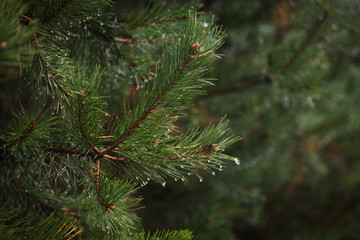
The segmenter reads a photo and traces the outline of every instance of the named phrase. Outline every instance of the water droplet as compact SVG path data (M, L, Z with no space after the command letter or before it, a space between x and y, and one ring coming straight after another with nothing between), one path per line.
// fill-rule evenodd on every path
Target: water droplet
M162 184L162 185L164 188L166 184L165 180Z
M238 158L234 158L235 163L238 165L240 164L240 160Z

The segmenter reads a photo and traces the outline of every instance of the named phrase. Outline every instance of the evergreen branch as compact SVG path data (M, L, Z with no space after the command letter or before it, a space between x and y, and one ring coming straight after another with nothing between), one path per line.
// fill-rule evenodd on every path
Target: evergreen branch
M187 67L192 61L194 59L194 55L191 55L197 51L197 46L199 45L194 44L190 51L190 55L183 64L181 68L177 70L177 71L174 75L174 76L163 88L156 98L144 112L123 134L108 148L100 151L101 154L105 154L114 150L118 144L120 144L123 140L132 135L144 120L148 117L151 112L156 106L164 95L165 95L169 88L180 76Z
M56 75L51 71L42 53L35 31L33 29L33 37L35 41L36 46L39 52L40 60L43 66L48 74L54 81L57 87L67 96L68 96L68 93L64 88L59 82ZM19 15L28 21L28 23L32 23L32 19L22 14L23 15Z
M39 199L33 194L28 190L23 188L21 185L14 180L11 180L12 185L13 184L23 192L23 193L34 201L42 207L50 211L52 210L52 211L56 209L48 205Z
M181 159L185 157L207 168L208 168L207 166L200 162L191 158L192 157L197 156L201 154L205 154L207 153L217 145L215 144L213 144L205 148L198 150L186 153L181 153L177 151L175 152L179 153L179 155L172 157L168 158L164 158L157 160L150 160L150 162L161 162L165 161ZM196 147L194 146L190 146L186 147L180 147L183 148L187 148ZM177 148L181 148L179 147L174 147Z
M42 64L46 70L46 71L54 81L57 86L58 87L59 87L62 92L67 96L69 95L67 91L64 88L57 78L57 77L50 69L41 51L40 45L38 41L34 30L33 33L33 34L36 45L39 51L39 54L41 61Z
M33 130L35 126L35 121L33 121L28 129L21 135L17 138L12 141L7 147L7 148L11 148L12 147L16 144L18 144L24 141L29 135Z
M168 19L157 20L143 23L127 28L128 31L130 31L134 30L138 28L145 27L149 25L153 25L158 24L172 22L187 19L192 17L191 15L187 15L187 16L176 17Z
M84 128L84 125L81 118L81 104L80 98L78 102L79 103L78 116L78 121L80 125L79 125L82 135L88 144L95 152L98 156L100 156L98 148L95 147L87 133Z
M64 0L61 5L57 8L46 18L41 22L42 25L46 25L47 24L57 15L70 3L74 1L75 0Z
M303 43L300 47L289 60L286 64L285 66L280 73L280 75L284 75L285 72L293 66L296 61L299 57L305 50L310 44L312 40L316 34L319 30L321 25L324 23L327 18L329 13L329 9L325 7L321 15L318 19L309 33L307 37Z

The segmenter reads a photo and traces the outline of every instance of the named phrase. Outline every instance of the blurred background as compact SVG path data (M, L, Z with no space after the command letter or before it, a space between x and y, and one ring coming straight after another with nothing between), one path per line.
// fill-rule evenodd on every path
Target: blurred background
M153 182L140 190L144 198L143 203L146 207L139 212L145 229L192 229L196 239L360 239L360 110L360 2L347 0L333 1L217 0L208 0L202 3L201 10L212 12L217 23L223 26L228 36L226 42L220 51L224 54L223 60L218 62L210 76L217 79L216 86L208 89L208 94L197 99L195 107L191 109L188 120L182 122L182 128L205 126L210 122L217 122L224 115L228 116L234 134L244 139L233 146L228 152L240 159L240 166L230 162L225 169L214 176L201 172L204 181L200 183L198 178L189 178L187 183L170 181L164 188Z

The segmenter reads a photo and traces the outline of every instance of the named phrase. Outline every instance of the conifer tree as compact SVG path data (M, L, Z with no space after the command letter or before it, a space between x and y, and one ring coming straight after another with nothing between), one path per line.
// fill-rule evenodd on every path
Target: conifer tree
M219 56L216 51L224 41L224 32L214 24L211 16L201 11L201 6L194 2L183 4L150 2L140 10L129 13L126 1L112 2L108 0L68 0L38 1L3 0L0 4L0 52L1 116L0 155L1 187L0 236L10 239L26 238L31 239L107 238L112 239L192 239L191 231L164 231L151 234L141 231L136 210L142 206L137 190L152 180L165 186L167 179L187 181L188 174L198 176L202 181L199 170L213 172L224 167L224 161L235 160L222 152L237 139L231 136L227 127L228 121L224 118L214 125L182 131L178 128L177 122L193 104L194 97L204 93L203 88L214 83L204 75L211 69L211 65Z

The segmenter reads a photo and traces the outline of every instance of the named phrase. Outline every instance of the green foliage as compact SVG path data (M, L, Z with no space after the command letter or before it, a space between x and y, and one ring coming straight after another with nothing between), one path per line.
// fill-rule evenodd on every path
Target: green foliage
M52 214L44 220L38 221L38 214L23 216L21 214L25 211L21 207L13 208L10 203L5 203L0 209L0 227L1 239L69 239L73 238L81 232L76 225L77 221L73 218L65 216L61 217L54 214Z
M3 104L4 114L0 138L1 202L11 200L13 206L23 206L30 217L22 217L20 229L25 229L37 218L40 222L32 230L41 232L37 238L51 238L54 231L59 229L60 237L73 237L76 228L84 230L79 238L88 239L92 238L191 239L191 233L187 231L157 232L151 235L146 233L136 234L140 228L139 218L134 210L141 208L140 202L142 198L137 195L138 183L142 187L152 179L165 186L168 177L185 181L188 175L196 175L202 180L199 171L205 170L215 174L214 170L222 170L226 161L239 161L222 152L238 139L229 132L225 118L203 129L197 127L182 134L177 122L193 106L195 97L206 92L202 89L214 83L205 76L211 70L212 64L221 56L215 52L223 44L224 33L205 13L197 12L197 5L193 2L184 5L156 2L150 3L137 13L126 16L120 15L108 0L57 0L41 2L33 0L24 1L6 0L0 4L5 10L0 10L0 32L4 32L0 39L0 51L1 83L4 87L0 95L9 105ZM65 218L74 217L79 221L66 223L61 216ZM13 226L9 223L4 223L4 230ZM129 87L133 87L133 92L127 93ZM2 209L4 216L11 214ZM5 233L12 237L12 230ZM12 117L6 113L15 112ZM46 229L50 234L44 237Z
M158 231L152 234L146 233L144 232L140 233L133 238L133 239L140 240L167 240L165 239L177 240L184 239L189 240L193 239L192 235L190 234L192 233L187 230L182 230L184 231L167 231L169 232L162 231Z
M0 73L5 75L6 69L4 69L11 66L13 67L17 66L23 62L29 60L28 54L30 53L30 49L29 49L24 46L25 42L29 37L31 33L31 29L27 28L24 28L19 25L19 17L26 9L25 5L20 5L14 1L2 1L0 4L0 27L1 31L0 42Z

